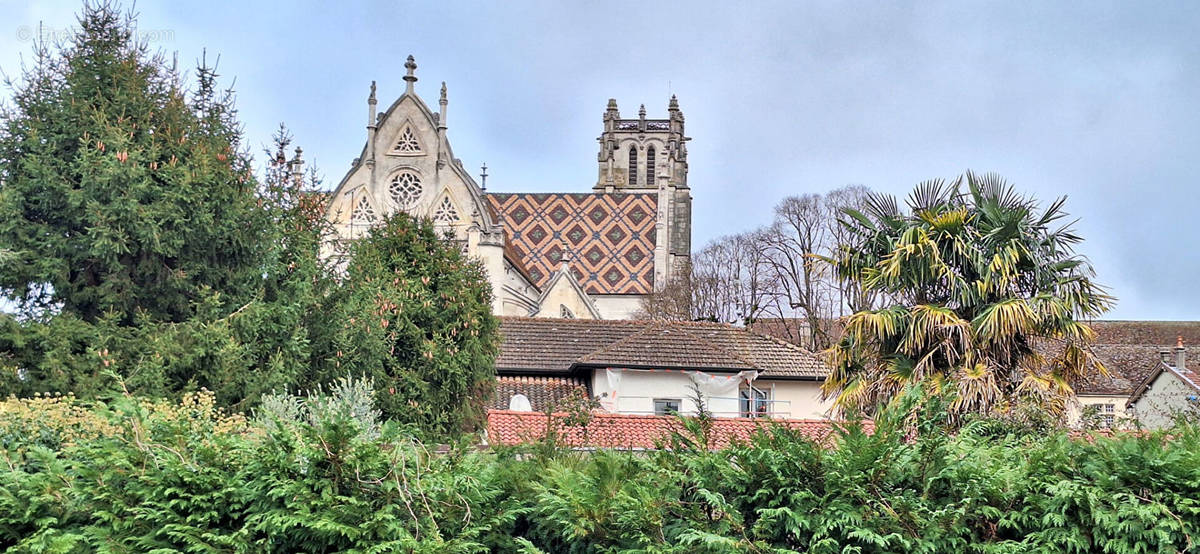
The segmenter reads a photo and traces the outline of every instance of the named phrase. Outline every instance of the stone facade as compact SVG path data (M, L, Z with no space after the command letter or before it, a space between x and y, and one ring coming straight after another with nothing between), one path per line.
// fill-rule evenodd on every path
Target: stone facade
M687 182L686 137L683 132L683 115L674 96L669 101L667 119L646 119L644 105L637 119L621 119L614 99L609 101L600 142L599 178L591 193L487 193L454 156L447 135L448 88L442 82L437 113L416 94L416 63L410 55L406 64L406 91L380 114L373 82L367 104L366 145L329 197L327 215L342 242L359 238L389 214L400 211L432 220L439 232L483 264L494 292L493 311L499 315L620 319L631 318L645 296L663 287L690 256L691 198Z

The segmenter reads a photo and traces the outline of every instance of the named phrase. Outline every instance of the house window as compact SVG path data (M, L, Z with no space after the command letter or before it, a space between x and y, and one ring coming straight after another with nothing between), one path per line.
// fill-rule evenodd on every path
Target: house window
M1115 405L1111 403L1100 405L1099 413L1101 426L1105 428L1110 428L1114 427L1115 421Z
M681 399L654 399L653 402L655 415L663 416L676 414L680 411L681 405Z
M769 417L771 401L769 390L758 389L752 386L742 387L739 393L739 398L741 417Z
M631 145L629 151L629 185L636 185L638 182L638 156L636 146Z
M648 150L646 164L647 162L647 186L655 186L655 160L656 154L654 146L650 146Z

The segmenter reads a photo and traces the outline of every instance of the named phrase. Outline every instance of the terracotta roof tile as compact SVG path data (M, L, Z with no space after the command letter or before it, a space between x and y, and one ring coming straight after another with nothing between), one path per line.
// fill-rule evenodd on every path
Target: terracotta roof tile
M669 439L673 431L680 431L684 428L677 417L594 413L591 420L586 426L561 426L561 420L566 414L553 414L563 443L574 448L653 449ZM816 420L717 418L713 422L709 448L723 448L735 440L747 440L755 431L778 425L797 430L810 439L821 441L828 439L835 429L833 421ZM515 445L537 441L544 438L549 420L544 413L492 410L488 412L487 441L495 445ZM874 429L870 422L864 422L868 431Z
M630 366L669 369L723 369L733 371L756 369L762 373L761 378L823 378L828 370L815 354L791 344L755 333L744 328L711 323L553 319L501 317L502 342L496 366L499 373L527 372L532 371L566 374L578 365Z
M547 408L552 409L581 389L586 392L586 385L583 380L574 377L556 376L522 376L500 375L497 379L491 405L492 409L507 410L511 397L517 394L522 394L529 399L532 409L539 412L544 412Z

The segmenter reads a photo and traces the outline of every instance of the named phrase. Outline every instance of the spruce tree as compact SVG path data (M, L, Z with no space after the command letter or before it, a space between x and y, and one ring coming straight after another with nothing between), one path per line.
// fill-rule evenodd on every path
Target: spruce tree
M0 116L0 248L7 250L8 261L0 266L0 292L14 299L27 314L60 310L90 322L112 316L119 325L132 325L140 314L150 321L180 322L194 315L197 303L214 301L222 307L244 302L260 285L269 217L258 205L249 157L243 150L229 91L219 91L213 69L202 65L192 88L187 90L175 68L134 38L134 21L109 4L86 5L79 19L79 29L66 45L54 51L43 42L35 46L34 60L19 82L8 82L14 98Z
M491 313L492 292L481 266L460 253L455 246L439 239L432 224L399 211L351 246L345 281L330 298L341 327L334 332L325 357L323 381L330 382L339 377L364 375L374 380L379 406L385 416L436 434L450 434L474 428L481 423L494 379L494 362L499 343L498 321Z

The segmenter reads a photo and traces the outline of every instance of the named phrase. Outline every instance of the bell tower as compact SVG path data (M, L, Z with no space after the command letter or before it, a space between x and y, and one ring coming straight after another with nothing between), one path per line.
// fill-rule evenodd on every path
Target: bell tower
M594 188L598 192L647 192L661 190L664 186L687 190L687 152L686 143L691 138L684 136L684 117L673 94L668 104L668 117L664 119L647 119L645 105L640 106L637 119L621 119L615 99L609 99L603 118L604 129L600 138L598 181Z
M603 132L599 138L598 179L593 191L602 194L636 193L656 195L657 217L658 222L655 252L655 288L661 290L690 261L691 217L692 199L687 179L688 168L686 143L692 139L684 134L684 118L676 97L672 95L668 104L667 119L647 119L644 104L639 109L637 119L622 119L615 99L609 99L603 118Z

